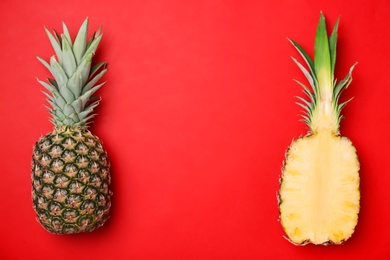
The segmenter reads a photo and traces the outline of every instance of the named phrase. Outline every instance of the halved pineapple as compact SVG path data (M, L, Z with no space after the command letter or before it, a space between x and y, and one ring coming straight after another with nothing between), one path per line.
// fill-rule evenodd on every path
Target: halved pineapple
M307 64L309 70L293 58L310 83L311 90L301 83L297 82L304 88L304 92L309 97L309 101L299 97L302 103L298 103L308 112L304 116L304 121L309 127L308 135L293 141L287 152L282 174L279 195L279 206L281 223L290 241L295 244L302 245L309 243L318 244L340 244L352 235L357 224L360 206L359 175L359 162L357 157L356 150L348 138L340 136L339 125L341 118L340 112L347 102L338 103L341 92L349 85L352 79L353 65L347 76L337 84L334 78L338 22L337 20L330 38L327 34L325 19L321 12L316 34L314 54L314 61L296 42L290 41L301 55Z

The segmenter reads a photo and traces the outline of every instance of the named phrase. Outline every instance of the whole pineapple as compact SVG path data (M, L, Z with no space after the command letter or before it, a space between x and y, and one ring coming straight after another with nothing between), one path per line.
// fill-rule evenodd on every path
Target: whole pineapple
M93 110L100 102L93 95L104 83L96 84L106 72L106 62L101 62L92 66L92 59L102 38L100 28L87 42L88 26L88 17L81 26L73 44L65 23L63 23L63 35L58 35L55 31L52 35L45 27L46 32L55 51L55 56L51 57L49 63L38 57L43 64L51 73L53 77L46 82L38 80L46 89L54 128L53 132L41 137L35 144L32 159L32 194L33 206L40 224L51 233L60 234L68 234L91 231L103 225L109 216L111 194L110 187L110 166L106 152L102 145L101 141L88 130L89 120L94 117Z
M311 90L299 82L309 100L301 98L301 106L308 112L304 116L304 121L309 127L308 135L293 141L287 152L282 174L279 195L279 206L281 223L290 241L295 244L301 245L309 243L318 244L340 244L351 237L357 224L360 206L359 175L359 163L355 148L348 138L340 136L339 125L341 118L340 112L347 102L339 104L340 93L351 83L353 66L345 78L337 83L334 77L338 22L337 20L330 38L327 34L325 19L321 12L320 20L317 28L314 52L314 62L309 56L296 42L291 41L293 45L301 55L309 68L308 70L294 58L297 65L303 72L310 84Z

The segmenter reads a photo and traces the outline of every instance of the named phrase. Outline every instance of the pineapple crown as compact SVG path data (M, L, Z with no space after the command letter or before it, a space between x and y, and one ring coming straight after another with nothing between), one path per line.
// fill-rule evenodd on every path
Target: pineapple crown
M106 66L106 62L100 62L92 66L92 60L96 50L103 36L100 27L87 42L88 30L88 19L87 17L81 26L73 44L67 26L63 22L63 34L60 35L56 32L50 33L46 27L45 30L55 52L48 63L43 58L37 57L40 62L50 71L54 79L48 78L48 82L38 80L38 82L46 88L47 92L44 92L51 107L48 108L52 116L51 121L56 127L67 126L72 126L87 127L90 119L97 114L92 114L93 110L99 103L100 99L92 95L106 82L98 84L97 83L107 71Z
M289 39L292 44L302 57L309 69L306 69L302 64L292 57L293 60L304 74L310 85L310 89L297 80L296 82L303 87L303 92L307 95L309 100L301 97L297 97L301 102L296 103L305 109L305 113L302 120L309 126L311 132L314 133L318 131L318 121L319 115L327 114L333 116L331 129L335 134L339 134L339 125L342 118L341 111L350 100L339 104L339 99L342 91L348 87L352 80L352 72L356 63L350 68L349 72L344 79L338 82L334 77L334 73L336 61L336 48L338 35L337 31L338 29L339 19L337 19L330 37L328 37L325 18L321 11L319 23L317 27L314 48L314 60L312 60L305 50L293 40Z

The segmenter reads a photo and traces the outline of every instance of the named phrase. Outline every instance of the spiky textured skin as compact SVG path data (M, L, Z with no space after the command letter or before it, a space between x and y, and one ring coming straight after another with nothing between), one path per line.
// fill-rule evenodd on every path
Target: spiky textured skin
M60 127L39 139L34 148L32 164L32 193L33 205L41 225L51 233L60 234L68 234L91 231L103 225L108 217L111 204L110 177L109 171L110 167L106 152L98 138L86 130L78 128Z

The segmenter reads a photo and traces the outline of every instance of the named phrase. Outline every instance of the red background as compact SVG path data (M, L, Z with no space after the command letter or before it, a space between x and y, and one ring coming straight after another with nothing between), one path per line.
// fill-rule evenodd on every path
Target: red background
M0 137L1 178L0 186L0 259L135 259L390 259L389 210L390 191L389 152L389 66L390 56L389 1L339 1L272 0L262 1L99 1L42 1L2 0L0 4ZM41 87L34 78L43 79L49 75L45 68L35 59L36 54L47 59L54 53L43 29L44 25L62 32L61 21L66 21L73 36L87 15L90 19L91 32L103 24L104 36L96 59L108 61L107 84L98 92L102 99L92 131L103 140L111 159L114 197L111 218L103 227L92 233L64 236L50 234L36 222L30 195L30 163L33 143L42 135L52 130ZM330 26L341 16L336 77L342 78L354 62L360 62L353 73L354 81L343 94L343 100L355 97L343 111L342 134L349 137L357 148L361 164L361 211L355 235L342 246L294 246L283 238L284 233L279 222L276 196L284 153L292 139L305 134L307 129L300 119L301 108L295 104L295 95L302 95L301 88L292 79L305 80L289 56L300 57L285 38L293 38L311 53L320 10L324 12Z

